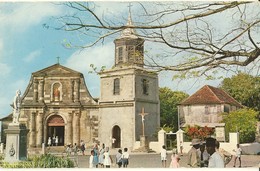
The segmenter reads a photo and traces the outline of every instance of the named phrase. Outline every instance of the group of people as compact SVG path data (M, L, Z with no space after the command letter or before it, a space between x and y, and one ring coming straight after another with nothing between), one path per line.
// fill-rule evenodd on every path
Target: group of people
M50 136L48 139L48 143L47 141L48 146L56 146L54 145L58 146L58 142L59 142L58 136L54 136L51 138Z
M220 144L215 138L210 137L205 139L207 140L202 142L198 139L193 139L192 142L192 148L189 150L187 164L191 167L200 167L219 168L223 168L225 167L227 163L229 163L232 157L232 155L226 151L222 149L219 148ZM241 148L239 148L239 143L237 146L236 152L236 156L234 162L234 166L235 168L236 159L238 158L240 162L239 168L240 166L241 168Z
M178 168L180 167L179 162L180 159L178 155L177 154L177 149L173 149L172 152L170 166L168 167L172 168ZM163 145L161 151L161 155L162 167L167 167L166 165L167 157L167 152L166 147L167 146Z
M231 160L232 156L231 154L224 150L219 148L221 144L214 138L210 137L203 141L203 142L198 139L193 139L192 142L191 146L192 146L187 155L187 165L193 168L198 167L220 168L224 168ZM171 157L170 168L176 168L180 167L179 160L180 162L180 158L177 154L177 150L173 149ZM236 165L236 161L238 158L239 162L239 167L241 167L241 154L242 150L237 143L237 148L233 150L236 153L234 161L234 168ZM165 145L163 145L161 151L161 155L162 167L166 167L167 153Z
M80 145L81 146L76 145L78 144L76 143L75 142L73 146L70 142L66 147L66 154L69 156L73 154L74 155L78 155L78 152L81 152L83 156L84 154L85 156L85 148L86 150L85 144L83 140L81 140Z
M97 144L96 143L91 151L91 154L89 160L89 168L98 168L99 165L102 168L110 168L113 162L113 160L111 156L109 151L109 147L105 147L105 144L101 144L103 145L99 148L99 145ZM124 152L123 153L121 149L119 149L117 154L116 155L115 161L119 168L123 167L127 167L127 166L129 163L129 156L128 149L126 148L124 148Z

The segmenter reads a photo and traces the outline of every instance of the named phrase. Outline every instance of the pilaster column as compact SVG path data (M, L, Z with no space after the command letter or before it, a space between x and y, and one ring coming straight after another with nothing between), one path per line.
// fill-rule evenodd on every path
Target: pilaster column
M74 80L72 80L71 83L71 101L74 102Z
M45 81L41 80L39 82L39 101L42 102L43 102L44 96L43 94L45 93L43 93L44 89L44 82Z
M79 130L80 126L79 123L80 125L79 120L79 113L74 113L73 122L73 144L76 143L79 145L80 140L78 139L80 139L79 136Z
M64 143L68 144L69 143L73 143L72 140L72 113L69 113L68 115L66 129L66 133L65 131L66 140L65 138L66 142Z
M38 102L38 80L34 80L33 83L33 93L34 91L33 98L33 102Z
M74 95L75 101L75 102L79 102L79 86L80 80L78 79L74 81L74 93L75 97Z
M29 147L36 147L36 139L35 124L35 117L36 113L34 112L32 112L30 116L30 128L29 126L30 132L29 143Z
M36 143L36 147L41 147L42 143L43 129L43 115L42 113L38 113L37 115L36 122L37 132Z

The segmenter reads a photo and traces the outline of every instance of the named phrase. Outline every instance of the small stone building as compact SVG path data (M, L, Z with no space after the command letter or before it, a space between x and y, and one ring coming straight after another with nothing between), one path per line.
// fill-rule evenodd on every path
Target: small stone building
M157 74L144 68L144 40L136 36L134 29L126 28L122 33L120 37L114 41L115 45L115 62L112 68L99 73L101 84L100 90L101 94L99 99L94 99L89 92L82 73L76 71L61 65L58 63L33 73L26 90L23 94L21 104L21 113L20 122L25 124L29 130L28 137L28 144L30 148L41 147L42 143L47 144L49 138L58 137L58 145L62 146L67 144L74 143L79 144L82 139L87 145L91 145L95 142L105 143L107 147L120 148L126 147L133 149L135 142L140 140L140 136L142 133L142 119L140 115L142 108L149 114L145 116L145 133L151 141L154 139L154 135L160 126L158 77ZM2 118L2 131L11 121L11 114L8 117ZM127 24L132 25L130 17ZM2 142L5 142L3 135Z
M192 95L180 103L179 108L180 123L181 127L185 127L188 125L198 125L203 127L206 126L210 127L223 126L223 124L219 123L222 119L220 115L218 114L225 112L229 113L230 112L238 109L244 107L224 91L222 89L214 87L209 85L205 85L200 89Z

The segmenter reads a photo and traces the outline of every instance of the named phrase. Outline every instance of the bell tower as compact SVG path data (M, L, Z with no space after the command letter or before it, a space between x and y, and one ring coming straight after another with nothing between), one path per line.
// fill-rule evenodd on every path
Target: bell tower
M121 33L120 37L114 40L115 46L115 67L126 66L135 65L141 67L143 67L144 63L144 39L140 38L137 36L135 30L131 27L133 27L130 9L128 19L126 26L127 28L123 29Z
M98 133L99 141L104 143L109 146L117 148L128 147L130 150L135 148L135 142L140 140L140 135L144 133L151 140L155 139L153 135L160 124L159 94L158 77L157 73L145 68L144 65L144 39L138 36L133 27L130 10L126 26L122 30L121 34L118 38L114 40L115 46L115 56L114 67L105 70L99 73L101 86L100 89L99 110L100 124ZM142 120L139 114L140 114L143 108L149 114L146 118L146 123L142 133Z

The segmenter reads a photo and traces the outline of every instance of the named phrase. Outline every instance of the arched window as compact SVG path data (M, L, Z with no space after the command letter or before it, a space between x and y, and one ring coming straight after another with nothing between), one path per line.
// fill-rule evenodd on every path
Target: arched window
M121 79L117 78L115 79L114 80L114 87L113 94L115 95L119 95L120 93L120 80Z

